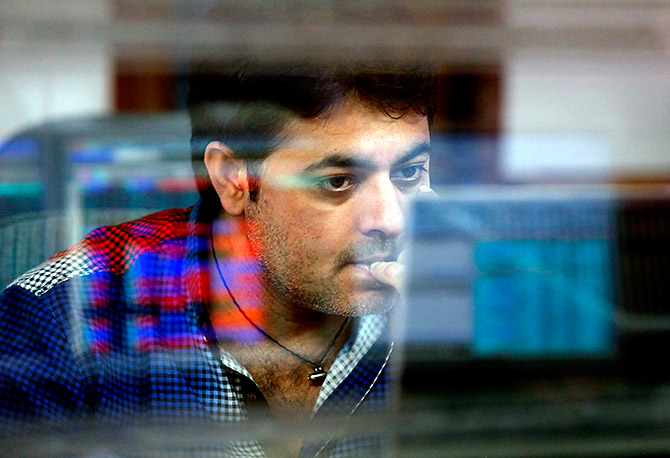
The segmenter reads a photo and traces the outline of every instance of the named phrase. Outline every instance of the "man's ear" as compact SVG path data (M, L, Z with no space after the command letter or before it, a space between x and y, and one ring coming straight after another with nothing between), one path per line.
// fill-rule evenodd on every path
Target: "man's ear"
M205 151L204 160L211 181L219 197L223 209L230 215L237 216L243 214L248 193L248 189L247 170L244 161L235 157L233 151L223 143L217 141L213 141L208 144Z

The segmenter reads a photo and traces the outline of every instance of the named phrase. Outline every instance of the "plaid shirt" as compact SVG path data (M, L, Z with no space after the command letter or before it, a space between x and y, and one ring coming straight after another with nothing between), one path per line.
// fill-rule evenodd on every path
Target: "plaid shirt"
M198 220L199 204L192 208L167 210L119 225L99 228L78 244L23 275L6 289L0 298L0 427L5 433L32 425L65 427L83 418L105 425L127 425L133 421L179 424L183 422L230 424L248 421L252 404L266 403L249 374L225 349L216 350L216 338L209 323L206 304L209 269L205 261L210 253L208 238L211 224ZM357 327L336 358L321 389L312 418L382 412L388 401L387 363L391 350L385 335L386 321L384 316L361 317ZM343 456L380 454L382 444L373 437L350 437L305 444L300 456ZM265 456L258 441L248 440L199 447L213 456ZM180 453L189 456L199 451L191 448Z

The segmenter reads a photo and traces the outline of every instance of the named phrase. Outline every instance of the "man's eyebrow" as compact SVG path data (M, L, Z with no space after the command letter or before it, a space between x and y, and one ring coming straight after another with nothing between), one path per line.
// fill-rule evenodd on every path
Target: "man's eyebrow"
M341 168L354 168L366 170L373 170L377 167L373 162L368 159L357 158L355 154L331 154L316 162L311 164L305 168L304 172L312 172L324 168L332 167ZM409 161L422 154L430 154L431 148L429 142L421 142L414 146L400 158L393 162L395 166Z
M355 157L355 155L335 154L331 154L305 168L304 172L312 172L319 169L331 167L344 168L355 168L373 170L375 166L372 161Z
M398 165L409 161L423 154L431 154L431 147L430 143L426 142L420 142L414 146L405 154L400 158L394 161L394 165Z

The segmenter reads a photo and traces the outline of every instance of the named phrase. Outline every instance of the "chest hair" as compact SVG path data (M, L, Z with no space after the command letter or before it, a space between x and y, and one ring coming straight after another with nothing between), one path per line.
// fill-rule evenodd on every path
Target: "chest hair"
M289 418L298 420L309 418L316 402L321 386L313 384L307 377L313 372L313 367L278 348L266 345L248 347L228 349L247 370L251 375L266 399L271 410L277 417ZM331 364L332 354L323 363Z

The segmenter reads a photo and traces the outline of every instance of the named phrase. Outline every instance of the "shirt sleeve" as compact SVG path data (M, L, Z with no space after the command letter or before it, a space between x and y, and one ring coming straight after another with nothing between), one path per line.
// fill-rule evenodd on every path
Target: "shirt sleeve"
M61 296L67 296L62 288L56 288L43 296L37 296L16 285L6 289L0 298L0 434L13 433L23 428L65 427L76 419L81 419L89 410L90 386L87 390L87 379L82 369L81 360L74 352L68 335L67 320L63 314L67 312L67 301Z

